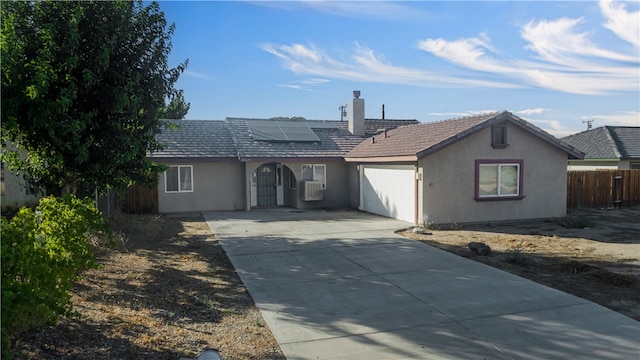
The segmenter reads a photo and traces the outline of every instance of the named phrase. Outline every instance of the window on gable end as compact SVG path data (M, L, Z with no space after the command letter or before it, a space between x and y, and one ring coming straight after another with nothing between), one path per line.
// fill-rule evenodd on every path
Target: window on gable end
M492 131L491 133L492 147L496 149L503 149L509 146L507 136L507 125L508 124L504 123L493 125L491 129Z

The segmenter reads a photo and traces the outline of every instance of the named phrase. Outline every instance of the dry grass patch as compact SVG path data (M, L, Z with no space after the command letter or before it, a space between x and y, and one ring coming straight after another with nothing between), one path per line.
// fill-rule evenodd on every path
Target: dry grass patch
M84 278L75 285L73 300L75 310L82 314L80 318L64 319L58 324L38 333L29 334L20 339L16 355L17 359L178 359L182 357L194 358L206 348L218 349L223 359L284 359L284 355L255 305L210 229L200 216L182 218L153 215L130 215L117 213L110 221L116 235L118 250L98 249L98 260L101 268L84 272Z

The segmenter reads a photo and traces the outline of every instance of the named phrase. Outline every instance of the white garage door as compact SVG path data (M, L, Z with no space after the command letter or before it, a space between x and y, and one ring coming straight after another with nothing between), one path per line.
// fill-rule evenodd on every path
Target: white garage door
M398 219L413 223L415 222L415 173L414 166L410 165L398 165L376 166L369 165L363 167L362 182L362 199L362 210L384 216Z

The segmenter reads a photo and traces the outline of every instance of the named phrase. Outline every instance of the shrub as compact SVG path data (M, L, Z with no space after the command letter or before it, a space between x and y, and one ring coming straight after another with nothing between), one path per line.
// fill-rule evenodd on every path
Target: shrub
M37 329L47 325L56 323L59 317L73 315L71 300L72 283L79 278L80 269L95 266L94 257L87 239L88 234L108 233L108 229L105 221L90 199L82 200L70 195L61 198L47 197L41 200L35 211L23 207L11 220L1 219L2 304L1 313L2 359L11 357L10 348L15 337L24 331Z

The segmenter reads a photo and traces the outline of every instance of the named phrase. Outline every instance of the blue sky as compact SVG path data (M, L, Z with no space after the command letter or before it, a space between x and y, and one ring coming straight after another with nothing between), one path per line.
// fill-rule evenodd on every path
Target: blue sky
M638 1L571 1L567 2L545 1L448 2L428 1L389 2L383 1L289 1L161 1L160 6L169 22L176 23L170 66L189 58L189 66L177 84L192 107L186 118L222 120L226 117L245 117L260 118L301 116L309 119L340 120L339 108L350 100L353 90L360 90L366 104L366 118L381 118L384 103L386 118L411 119L427 122L491 111L508 110L559 137L587 129L584 120L593 120L593 126L614 125L640 126L640 6Z

